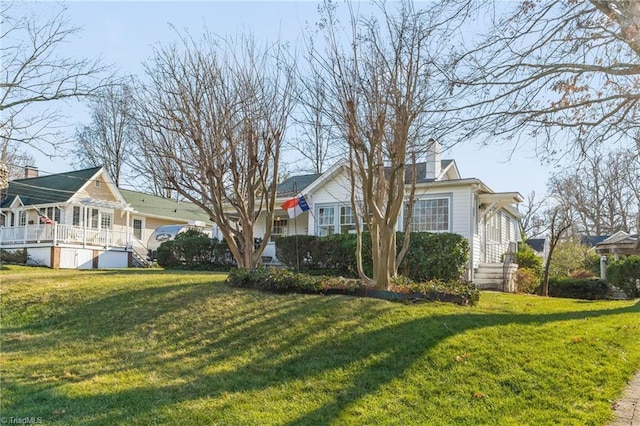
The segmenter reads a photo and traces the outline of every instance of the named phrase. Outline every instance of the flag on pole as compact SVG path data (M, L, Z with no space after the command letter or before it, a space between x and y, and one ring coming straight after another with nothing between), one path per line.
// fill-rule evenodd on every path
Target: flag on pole
M287 211L289 218L294 218L304 212L309 210L309 206L307 202L304 197L305 196L299 195L301 196L285 201L281 206L282 209Z
M34 206L33 206L36 211L39 218L39 222L45 224L52 224L54 223L46 214L41 212L39 209Z

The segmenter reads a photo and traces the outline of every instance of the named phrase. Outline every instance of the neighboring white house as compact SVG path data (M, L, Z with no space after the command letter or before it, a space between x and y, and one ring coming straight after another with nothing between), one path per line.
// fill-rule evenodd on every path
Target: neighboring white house
M450 232L460 234L469 241L471 250L468 268L468 279L492 281L490 277L502 280L505 253L516 251L516 245L520 238L518 222L521 216L515 206L524 200L518 192L495 193L479 179L461 177L454 160L440 160L440 146L436 141L424 162L417 164L416 199L411 227L411 231ZM316 174L291 177L279 185L279 203L299 194L305 195L311 211L303 213L294 219L289 219L285 210L277 211L273 226L272 241L283 235L308 234L321 236L337 233L349 232L356 229L350 201L351 187L345 163L338 163L321 175ZM271 242L264 254L266 259L275 259L275 243ZM403 216L398 222L398 229L403 230ZM263 229L257 229L256 234L262 233Z
M139 263L144 263L147 255L147 240L154 230L160 226L170 224L211 223L205 212L193 204L117 188L103 168L99 167L38 177L37 169L28 168L26 172L27 178L9 182L7 197L0 204L0 249L10 250L27 249L31 263L56 268L78 268L82 269L124 267Z

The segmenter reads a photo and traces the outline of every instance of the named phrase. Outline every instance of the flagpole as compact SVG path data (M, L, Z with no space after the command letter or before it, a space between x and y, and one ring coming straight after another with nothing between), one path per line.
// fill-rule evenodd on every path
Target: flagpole
M296 271L300 273L299 256L298 236L297 227L297 216L294 216L294 228L295 238L296 260ZM297 183L294 179L293 186L293 188L295 196L297 197ZM294 207L294 211L295 213L295 209Z

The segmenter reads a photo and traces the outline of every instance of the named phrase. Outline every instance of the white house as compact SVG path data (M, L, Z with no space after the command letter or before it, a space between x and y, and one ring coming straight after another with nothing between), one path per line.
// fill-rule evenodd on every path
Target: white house
M467 278L484 288L502 288L504 272L515 270L515 265L505 267L505 260L509 261L508 253L515 253L520 236L518 222L521 216L515 206L524 200L518 192L494 192L478 178L462 178L454 160L440 160L440 145L436 142L432 147L425 161L416 165L418 175L416 179L416 200L411 227L411 231L450 232L460 234L469 241L471 250ZM321 175L316 174L290 177L278 186L280 202L302 193L310 206L310 211L303 213L294 219L289 219L285 210L277 211L273 226L272 241L282 235L309 234L321 236L352 231L356 228L350 200L351 187L345 163L338 163ZM271 242L264 254L266 259L275 259L275 244ZM404 218L400 217L397 229L402 230Z
M103 168L92 168L38 177L37 169L30 168L26 169L26 178L10 181L6 197L0 204L0 249L9 250L26 249L31 263L56 268L78 268L82 269L124 267L144 263L147 255L147 240L154 230L162 225L177 224L211 223L206 213L192 203L177 201L139 192L117 188Z

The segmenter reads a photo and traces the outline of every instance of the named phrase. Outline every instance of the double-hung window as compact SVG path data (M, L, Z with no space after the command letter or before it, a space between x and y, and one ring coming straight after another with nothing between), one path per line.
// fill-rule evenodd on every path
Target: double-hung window
M331 235L335 233L335 207L331 206L332 207L322 207L318 208L317 220L318 236L326 236Z
M352 208L348 206L340 206L340 233L349 233L355 231L355 217Z

